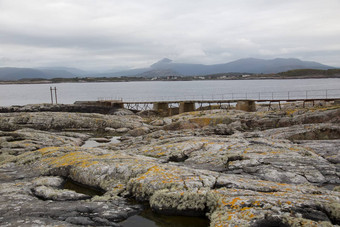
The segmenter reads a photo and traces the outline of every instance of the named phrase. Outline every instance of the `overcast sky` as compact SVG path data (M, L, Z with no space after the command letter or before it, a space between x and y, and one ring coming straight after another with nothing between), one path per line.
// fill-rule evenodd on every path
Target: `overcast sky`
M0 67L6 66L23 67L56 66L76 67L83 69L107 69L123 67L145 67L165 57L172 59L176 62L199 63L209 64L224 63L242 58L254 57L266 59L281 57L285 58L292 57L340 67L340 0L197 0L0 0Z

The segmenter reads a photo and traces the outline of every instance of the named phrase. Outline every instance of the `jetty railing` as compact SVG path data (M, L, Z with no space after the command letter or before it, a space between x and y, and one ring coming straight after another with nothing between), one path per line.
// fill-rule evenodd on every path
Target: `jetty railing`
M142 97L138 98L134 97L102 97L98 98L98 101L120 100L126 102L168 102L191 101L197 101L201 102L208 101L221 101L219 100L228 101L245 100L264 101L293 101L315 99L313 100L334 99L340 99L340 89L327 89L325 90L312 90L290 91L263 92L254 92L232 93L226 93L207 95L192 95L170 96L146 97Z

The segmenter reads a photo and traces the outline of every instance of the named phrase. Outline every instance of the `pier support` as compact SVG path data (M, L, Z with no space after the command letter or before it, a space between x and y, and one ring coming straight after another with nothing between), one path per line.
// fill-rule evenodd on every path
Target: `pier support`
M180 102L179 109L179 113L182 114L180 113L195 111L195 102Z
M244 100L242 101L237 101L236 109L239 110L247 111L248 112L252 112L256 111L256 106L255 101L249 100Z
M124 106L124 103L120 102L115 102L117 103L112 102L114 103L111 103L111 107L114 108L118 108L116 109L122 108L123 110Z
M153 110L154 110L161 113L166 114L168 114L169 110L169 107L167 102L157 102L153 103Z

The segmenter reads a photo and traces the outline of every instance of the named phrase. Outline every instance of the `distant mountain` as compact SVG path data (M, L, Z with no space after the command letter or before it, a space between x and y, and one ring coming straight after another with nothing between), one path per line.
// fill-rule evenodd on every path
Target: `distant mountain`
M94 72L92 72L86 71L75 68L67 67L41 67L36 69L47 72L65 72L71 73L73 75L79 76L79 77L88 75L89 74Z
M241 59L229 63L216 65L212 65L210 70L222 72L236 72L259 73L277 73L297 69L329 69L333 68L333 67L310 61L302 61L298 59L292 58L285 59L283 58L278 58L270 60L266 60L253 58L249 58L245 59Z
M0 80L16 80L26 78L42 78L45 76L44 73L38 70L33 69L29 68L17 68L3 67L5 68L0 68Z
M169 70L180 75L187 76L212 74L233 72L236 73L265 73L277 73L297 69L331 69L335 67L333 67L310 61L302 61L298 59L291 58L287 59L282 58L278 58L270 60L266 60L253 58L240 59L235 61L223 64L206 65L202 64L197 64L175 63L171 60L167 58L165 58L153 64L148 68L143 68L124 71L107 74L105 76L133 76L140 75L146 72L156 70L160 71L163 70Z
M263 74L284 72L289 70L302 69L332 69L333 67L310 61L304 61L293 58L278 58L270 60L266 60L253 58L240 59L229 63L209 65L199 64L175 63L170 59L165 58L157 62L146 68L139 68L130 70L126 70L118 72L109 71L102 73L88 72L73 68L61 67L37 68L38 69L26 68L0 68L0 80L14 80L34 78L42 78L46 79L57 78L68 78L89 76L92 77L106 77L129 76L153 77L172 76L176 76L180 75L184 76L203 75L223 73L254 73L256 74L265 73Z
M134 69L121 71L115 72L110 72L110 71L102 73L96 74L91 74L92 77L110 77L127 76L135 76L137 75L151 70L151 68L137 68L139 69Z
M21 68L20 68L4 67L5 68L0 68L0 80L11 80L30 79L37 78L44 79L48 79L60 77L61 78L72 78L78 76L70 72L65 70L49 69L44 68L44 69Z
M177 76L182 76L182 75L172 70L168 69L152 69L154 70L147 71L136 75L136 76L141 77L151 78L156 77L160 77Z

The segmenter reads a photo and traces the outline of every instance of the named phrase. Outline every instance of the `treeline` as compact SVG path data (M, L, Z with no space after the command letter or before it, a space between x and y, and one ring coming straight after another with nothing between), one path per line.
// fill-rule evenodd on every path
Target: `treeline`
M136 81L145 81L145 78L141 77L78 77L74 78L54 78L49 80L54 83L69 82L117 82Z
M23 79L12 81L4 81L0 82L1 84L12 83L61 83L74 82L78 83L85 82L117 82L140 81L179 81L202 80L218 80L259 79L290 79L297 78L295 79L314 78L340 78L340 69L330 69L326 70L310 69L299 69L273 74L256 74L234 73L223 73L206 75L194 76L179 76L157 77L132 76L112 77L85 77L63 78L55 78L51 79L37 78Z
M340 69L330 69L326 70L312 69L298 69L296 70L292 70L284 72L279 73L276 75L287 77L293 77L310 76L315 76L338 77L340 76Z

